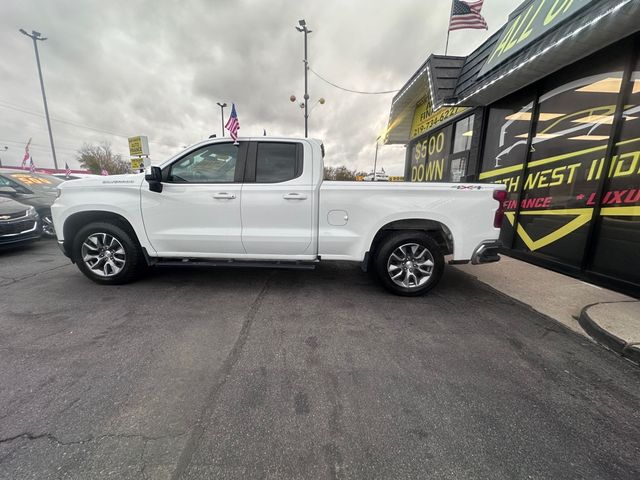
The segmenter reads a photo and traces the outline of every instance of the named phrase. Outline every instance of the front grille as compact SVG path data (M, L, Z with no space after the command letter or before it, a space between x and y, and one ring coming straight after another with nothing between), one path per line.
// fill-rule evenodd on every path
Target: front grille
M35 220L23 220L25 221L11 222L4 222L0 221L0 236L5 235L18 234L24 231L30 230L34 228L35 224Z
M3 220L0 220L0 222L3 221L14 219L26 216L27 215L27 211L20 211L18 212L6 214L0 214L0 217L6 217L8 216L10 218L3 218Z

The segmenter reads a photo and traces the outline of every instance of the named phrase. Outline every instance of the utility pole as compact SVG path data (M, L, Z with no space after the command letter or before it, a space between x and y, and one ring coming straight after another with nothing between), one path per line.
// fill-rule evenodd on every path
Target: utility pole
M47 37L41 37L41 33L34 31L29 35L24 29L19 29L20 33L24 34L32 39L34 47L38 71L44 106L45 114L48 130L52 153L55 169L58 170L58 165L55 150L47 103L41 68L38 49L37 41L43 41L47 40Z
M304 32L304 81L305 85L304 102L304 109L305 131L305 138L309 137L308 136L308 102L309 98L308 89L308 61L307 38L308 34L313 32L307 28L305 19L299 20L299 26L295 28L300 32Z
M224 103L217 102L217 105L220 106L221 110L221 137L224 137L224 108L228 106L226 105L228 104Z

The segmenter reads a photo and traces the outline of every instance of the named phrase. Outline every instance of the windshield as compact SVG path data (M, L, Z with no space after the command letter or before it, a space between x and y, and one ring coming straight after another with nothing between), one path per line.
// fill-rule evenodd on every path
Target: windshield
M17 172L2 175L5 177L21 186L26 188L36 193L55 193L57 186L64 181L51 175L25 172Z

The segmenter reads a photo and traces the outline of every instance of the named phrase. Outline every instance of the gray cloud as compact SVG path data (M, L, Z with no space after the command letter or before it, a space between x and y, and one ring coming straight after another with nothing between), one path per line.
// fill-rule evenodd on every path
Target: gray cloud
M40 30L49 40L39 44L51 116L69 123L52 122L59 161L76 167L75 152L84 142L111 141L115 152L127 153L126 135L148 134L153 157L158 161L178 151L181 147L220 132L220 115L216 101L236 102L243 135L260 135L265 127L270 135L302 135L303 129L302 110L288 100L293 93L301 100L303 93L302 35L293 28L304 17L313 31L309 38L310 66L330 80L350 88L365 90L399 89L431 52L443 53L450 1L327 0L322 2L288 0L190 1L89 1L5 0L0 26L0 144L10 148L2 157L5 164L19 164L26 139L33 136L32 152L38 166L52 166L31 41L17 32L19 28ZM315 107L310 118L310 135L324 140L328 153L327 162L367 170L372 167L376 136L385 128L392 95L380 96L356 95L337 90L310 74L311 101L326 97L326 104ZM518 0L488 0L483 10L492 30L452 32L450 54L466 55L505 22L508 13L518 4ZM379 162L389 173L402 174L405 150L395 147L380 147ZM75 125L94 127L97 131Z

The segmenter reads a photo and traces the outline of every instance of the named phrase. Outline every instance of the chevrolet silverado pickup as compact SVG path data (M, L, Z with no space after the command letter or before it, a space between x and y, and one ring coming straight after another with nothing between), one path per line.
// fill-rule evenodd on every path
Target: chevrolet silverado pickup
M485 263L499 260L499 231L506 193L502 184L374 182L346 182L324 181L324 146L318 140L263 137L240 139L236 145L229 138L215 138L196 144L144 173L90 178L65 182L58 187L58 196L51 209L59 246L88 278L100 284L121 284L131 281L148 266L174 264L311 268L321 260L360 262L364 271L372 270L386 289L398 295L413 296L422 294L434 287L442 275L446 256L451 255L450 263Z

